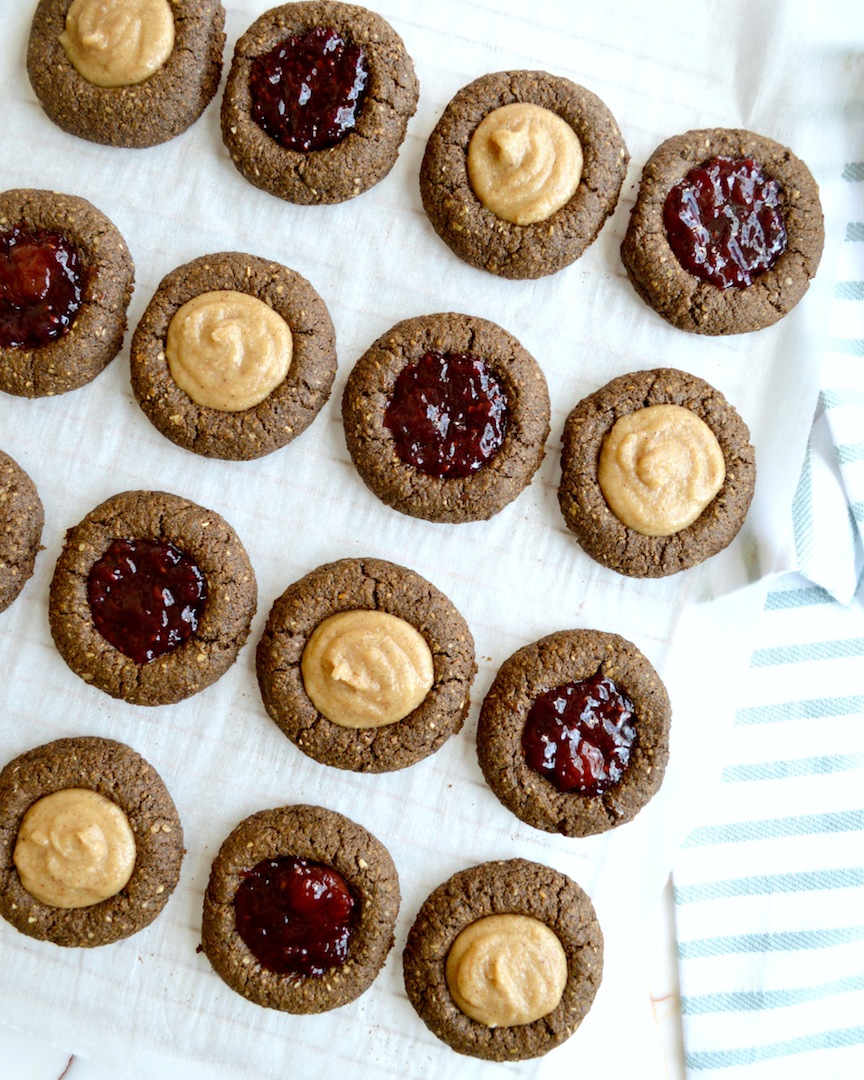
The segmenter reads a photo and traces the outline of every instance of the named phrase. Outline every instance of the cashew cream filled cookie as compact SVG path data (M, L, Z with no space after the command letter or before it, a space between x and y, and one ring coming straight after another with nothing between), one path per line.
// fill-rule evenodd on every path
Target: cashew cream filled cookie
M450 736L461 729L470 704L470 689L476 670L473 639L466 622L444 594L412 570L375 558L342 560L319 567L289 587L273 605L257 651L258 681L267 712L279 727L305 754L325 764L361 772L382 772L404 768L435 752Z
M219 515L179 496L161 492L127 491L111 497L69 530L50 585L49 624L57 649L70 668L86 682L115 697L140 705L170 704L194 695L219 679L234 662L247 637L257 601L256 579L244 548L231 526Z
M15 189L0 193L0 390L32 399L71 391L93 380L121 350L126 327L126 313L134 285L134 263L123 238L115 225L86 199L45 190Z
M327 307L307 279L285 266L250 255L232 252L203 256L170 272L159 285L133 335L130 360L133 392L146 415L161 433L178 445L204 456L235 460L258 458L280 448L301 434L315 418L329 396L336 371L335 333Z
M486 319L448 312L405 320L381 336L357 362L347 381L341 406L347 447L363 481L382 501L403 513L435 522L462 522L488 519L514 500L530 482L542 460L549 431L550 404L545 377L538 363L510 333Z
M636 577L662 577L687 569L727 548L743 526L753 495L757 470L748 427L722 394L702 379L675 369L656 369L619 376L578 404L564 424L559 503L566 523L588 556L621 574Z
M26 935L63 946L92 947L109 944L138 932L159 916L177 884L184 852L182 828L174 803L157 771L131 748L119 742L95 737L58 739L20 755L0 772L0 915Z
M764 136L737 129L694 130L671 138L658 147L646 164L620 253L631 282L641 298L676 328L695 333L717 335L744 333L768 327L783 317L801 300L817 270L824 244L824 225L818 187L807 166L787 148Z
M509 71L484 75L459 91L447 106L428 141L420 172L420 188L424 209L435 230L456 255L473 266L507 278L524 279L552 274L575 261L596 238L608 216L614 211L630 158L616 121L604 103L590 91L566 79L540 71Z
M220 0L40 0L31 25L27 62L31 84L48 117L63 130L93 142L122 147L149 147L169 140L186 130L201 114L217 90L221 74L225 11Z
M4 611L17 597L33 573L44 524L44 510L35 485L26 472L7 454L0 450L0 505L2 512L0 523L0 612Z
M353 198L382 180L393 167L418 100L418 84L411 59L396 31L380 16L359 6L324 0L306 3L291 3L272 8L259 17L237 43L223 99L221 116L223 139L238 170L251 183L287 201L300 204L333 204Z

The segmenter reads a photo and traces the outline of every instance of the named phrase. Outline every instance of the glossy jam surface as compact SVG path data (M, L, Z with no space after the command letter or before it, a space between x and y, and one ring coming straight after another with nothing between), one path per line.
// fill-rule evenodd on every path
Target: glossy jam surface
M561 685L538 696L532 705L522 734L522 746L527 764L551 782L561 793L576 792L589 796L601 794L618 783L629 763L631 750L636 738L633 705L616 684L599 671L592 676L579 682Z
M93 566L88 576L88 598L95 627L108 642L137 663L145 664L173 650L190 638L197 628L205 605L207 593L205 575L192 560L172 544L148 539L116 539Z
M477 471L495 456L503 443L507 425L508 403L504 390L482 360L470 355L427 352L415 363L407 365L399 374L385 415L385 426L392 432L400 460L427 474L441 478L467 477Z
M343 877L329 866L290 855L262 861L245 873L235 895L235 916L238 933L261 964L270 971L279 974L317 977L344 963L348 955L350 936L356 924L358 912L356 901Z
M38 348L66 334L81 306L84 287L84 274L77 253L66 238L56 232L41 230L31 233L20 226L0 234L0 347Z
M678 260L687 271L721 288L746 288L762 273L771 268L786 248L787 237L781 205L782 189L777 181L765 177L759 164L754 160L717 157L692 170L670 190L664 205L664 222L670 245Z
M250 92L252 100L252 117L263 130L285 148L304 152L321 150L336 145L356 126L368 79L368 70L364 53L359 46L347 43L335 29L316 27L301 35L289 37L270 51L255 58L250 72Z

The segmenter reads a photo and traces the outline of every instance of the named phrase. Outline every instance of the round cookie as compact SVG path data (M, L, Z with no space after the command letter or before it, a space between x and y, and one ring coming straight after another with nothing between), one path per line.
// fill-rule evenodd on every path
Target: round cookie
M186 130L201 114L217 90L221 76L225 12L221 0L172 0L175 44L164 63L143 81L129 85L101 86L83 77L72 63L60 39L64 32L71 0L40 0L32 21L27 58L28 73L34 91L48 117L63 130L91 142L122 147L148 147L168 141Z
M591 900L573 880L549 867L518 858L508 861L488 862L457 873L431 893L421 908L408 935L403 957L404 982L410 1002L432 1032L459 1053L494 1061L512 1061L541 1056L571 1036L589 1010L602 978L603 938ZM528 915L548 926L558 938L566 955L567 977L562 996L552 1012L532 1022L518 1025L490 1027L469 1017L458 1008L449 989L446 974L447 957L457 936L477 919L506 913Z
M776 323L801 300L818 268L824 241L823 215L817 185L806 165L784 146L764 136L738 129L710 129L685 132L664 142L654 152L644 167L637 198L620 251L629 279L642 299L674 326L685 331L711 335L737 334L758 330ZM683 266L671 248L664 222L664 207L669 191L696 167L717 157L756 160L766 177L780 183L780 205L787 235L785 250L771 267L758 275L747 288L721 288L694 275Z
M0 914L23 934L63 946L90 947L108 944L131 935L149 925L162 911L178 881L184 851L182 826L170 794L155 769L132 749L121 743L97 737L62 738L22 754L0 771ZM31 805L48 794L71 788L82 788L99 793L119 807L127 817L135 842L135 862L131 877L119 893L103 901L81 908L59 908L39 901L24 889L12 859L22 819Z
M134 332L131 347L131 375L134 394L148 418L161 433L176 444L204 456L243 461L263 456L287 444L310 425L330 395L336 371L335 331L326 305L305 277L279 264L246 254L230 252L203 256L175 269L163 279ZM239 411L226 411L197 404L173 379L166 356L166 340L171 320L182 305L205 292L230 290L250 295L264 302L287 322L293 342L292 362L283 381L259 403Z
M360 359L347 379L342 402L343 421L348 450L363 481L383 502L405 514L437 522L462 522L488 519L514 500L530 482L542 460L549 431L550 404L545 376L535 360L510 333L488 320L463 314L443 313L403 320L381 336ZM478 358L498 383L506 398L506 426L501 448L479 468L468 476L434 476L401 459L392 433L386 425L387 412L399 375L429 353L467 355Z
M559 502L565 522L589 557L621 574L636 577L662 577L690 568L723 550L735 538L745 519L754 491L756 471L755 456L747 426L722 394L704 380L677 369L655 369L619 376L578 404L568 416L563 432ZM598 462L605 437L619 418L659 403L678 405L690 410L706 424L719 443L725 462L725 478L718 492L692 524L669 536L644 536L618 519L609 507L598 481Z
M0 391L31 398L53 395L76 389L94 379L121 350L126 327L126 314L134 283L134 265L126 243L114 224L88 201L75 196L34 189L15 189L0 193L0 233L11 236L16 230L38 239L40 234L62 236L77 256L83 276L80 305L67 332L39 346L0 345ZM0 315L21 309L6 297L0 304Z
M359 6L322 0L318 2L284 4L265 11L237 41L223 99L221 116L223 140L237 169L252 184L287 201L304 205L339 203L359 195L383 179L395 164L410 118L416 110L419 90L413 64L401 38L382 17ZM356 126L333 145L307 151L285 147L268 134L252 116L253 99L250 90L250 77L255 59L265 55L291 37L300 37L317 28L333 30L350 46L360 46L369 73L356 118Z
M656 671L635 645L618 635L591 630L559 631L516 651L500 668L481 707L477 736L478 760L487 782L500 801L521 820L536 828L573 837L591 836L631 820L660 788L668 758L671 708L665 687ZM597 795L582 794L579 790L559 791L555 784L527 764L522 742L526 719L536 699L545 692L590 678L599 672L614 683L632 703L636 738L630 748L630 758L617 782Z
M307 755L322 763L359 772L383 772L404 768L435 752L453 734L460 730L470 706L470 689L476 670L473 638L463 618L444 594L412 570L378 559L345 559L319 567L292 585L274 603L257 651L258 681L267 712L284 733ZM406 621L423 636L432 654L434 683L420 705L398 722L363 729L341 726L320 713L307 693L300 664L309 638L322 621L335 613L358 610L386 612Z
M49 604L50 629L58 650L71 669L85 681L111 695L137 705L168 705L194 695L216 681L233 663L247 637L258 598L254 573L242 544L231 526L219 515L177 495L161 492L129 491L117 494L96 507L77 525L69 530L51 582ZM154 541L177 548L196 565L206 585L206 600L196 629L186 641L146 662L138 662L108 641L96 627L87 586L92 569L111 549L115 540Z
M397 871L386 848L367 830L336 812L318 806L296 805L258 812L243 820L227 837L215 858L204 899L202 931L202 948L216 973L236 992L260 1006L301 1014L318 1013L345 1005L364 993L375 979L394 942L394 927L401 899ZM242 881L259 862L288 856L309 860L335 870L346 883L355 901L356 920L348 940L347 958L342 965L330 968L321 975L278 974L263 965L238 933L234 898Z
M4 611L18 595L33 572L44 523L44 511L37 490L30 477L10 456L0 450L0 507L2 511L2 523L0 527L0 612Z
M510 279L536 278L557 272L579 258L596 237L616 206L630 157L616 121L603 102L594 94L569 80L540 71L507 71L484 75L460 90L447 106L428 141L420 172L420 188L424 209L436 232L457 256L473 266ZM540 106L561 117L574 130L582 146L583 164L580 183L574 195L548 218L525 225L510 223L484 207L472 188L467 165L469 144L479 124L492 110L518 102Z

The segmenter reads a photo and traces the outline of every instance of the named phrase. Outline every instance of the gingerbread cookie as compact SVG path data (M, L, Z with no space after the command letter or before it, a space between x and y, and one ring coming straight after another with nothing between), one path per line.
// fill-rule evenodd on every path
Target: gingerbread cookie
M0 612L6 609L18 595L33 573L44 524L44 511L37 490L30 477L10 456L0 450L0 507L3 511L0 526Z
M257 600L256 580L244 548L231 526L217 514L179 496L162 492L128 491L109 498L69 530L51 582L49 608L50 629L61 656L78 676L109 694L137 705L160 705L181 701L211 685L231 666L248 635Z
M711 129L686 132L661 144L646 163L620 255L636 292L666 320L684 331L713 335L745 333L771 326L791 310L803 296L818 268L824 241L824 225L818 187L806 165L787 148L763 136L739 129Z
M526 279L552 274L578 259L595 239L616 205L630 158L614 116L596 95L567 79L539 71L508 71L484 75L459 91L446 108L428 140L419 178L423 206L436 232L456 255L471 265L507 278Z
M201 114L215 93L221 76L225 10L218 0L117 0L40 0L31 25L27 62L31 84L48 117L63 130L92 142L123 147L147 147L168 141L186 130Z
M284 4L264 12L237 42L222 104L222 136L237 170L254 185L290 202L302 204L332 204L353 198L382 180L393 167L418 100L418 85L412 62L400 37L382 17L357 5L325 1Z

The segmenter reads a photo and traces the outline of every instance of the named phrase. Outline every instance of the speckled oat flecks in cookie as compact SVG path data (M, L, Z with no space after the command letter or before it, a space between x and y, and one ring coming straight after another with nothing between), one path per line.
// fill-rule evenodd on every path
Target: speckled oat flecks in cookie
M44 510L35 485L26 472L7 454L0 449L0 612L4 611L15 599L33 573L44 524Z

